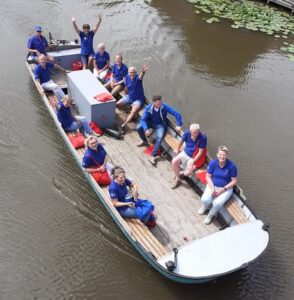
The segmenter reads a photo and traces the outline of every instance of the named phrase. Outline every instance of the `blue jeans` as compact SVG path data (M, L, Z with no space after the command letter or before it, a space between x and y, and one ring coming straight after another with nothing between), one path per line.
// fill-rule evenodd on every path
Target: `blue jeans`
M159 124L152 126L148 126L148 128L153 128L155 132L155 137L156 141L152 153L151 151L151 156L156 156L161 144L162 140L163 140L166 129L166 127L161 124ZM148 142L143 128L141 124L139 124L136 129L139 135L143 142Z
M83 133L91 134L92 133L92 129L90 128L89 124L84 116L75 116L77 120L78 120L82 123L81 124L80 126L76 121L73 121L71 125L67 128L66 127L65 131L75 131L80 128L80 131Z
M128 207L124 209L119 211L120 215L124 218L138 218L137 214L136 213L135 209ZM145 217L145 219L141 221L145 224L146 224L150 217L151 213L151 212Z

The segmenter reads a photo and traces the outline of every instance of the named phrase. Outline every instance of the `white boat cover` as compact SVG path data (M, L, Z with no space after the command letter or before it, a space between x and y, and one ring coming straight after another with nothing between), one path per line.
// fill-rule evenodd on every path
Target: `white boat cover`
M217 277L217 276L225 273L229 273L242 267L259 256L267 247L269 240L269 233L262 229L263 223L259 220L245 223L239 225L233 226L205 237L201 239L193 241L185 245L178 249L178 262L177 267L173 272L183 276L194 277ZM158 260L159 263L166 268L165 263L170 260L174 261L174 253L172 252L163 257Z

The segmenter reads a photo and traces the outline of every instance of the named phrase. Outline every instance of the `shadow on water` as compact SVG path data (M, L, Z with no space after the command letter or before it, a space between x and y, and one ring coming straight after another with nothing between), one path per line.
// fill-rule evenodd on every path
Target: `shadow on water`
M173 24L179 26L183 32L184 39L179 45L183 52L186 60L185 62L197 72L206 73L216 78L226 85L232 86L244 83L247 75L255 61L262 55L267 53L272 43L272 37L268 37L261 33L252 34L252 32L247 30L236 30L231 28L229 22L223 19L220 23L208 25L202 18L209 18L208 14L202 13L199 15L195 14L192 4L183 5L183 1L171 0L164 0L162 1L153 1L149 4L159 10L161 17L168 16L165 20L167 25Z

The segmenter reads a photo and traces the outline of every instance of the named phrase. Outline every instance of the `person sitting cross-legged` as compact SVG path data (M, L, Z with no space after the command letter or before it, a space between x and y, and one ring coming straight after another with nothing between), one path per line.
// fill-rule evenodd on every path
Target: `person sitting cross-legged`
M178 145L177 149L173 152L178 155L172 159L172 167L175 175L173 183L171 187L174 189L180 184L180 176L182 175L186 176L190 176L196 168L197 166L199 167L205 163L206 150L207 144L207 139L206 135L200 132L200 128L199 124L191 124L189 130L185 131ZM184 168L183 172L180 172L180 167L181 163ZM185 143L184 150L180 152L181 147Z
M217 158L210 161L207 169L207 173L206 178L207 184L203 194L201 198L202 206L198 211L198 215L203 215L209 208L209 207L212 202L212 207L209 212L204 221L204 224L209 225L212 221L213 217L215 217L217 213L230 198L233 192L233 188L237 183L237 168L233 161L227 159L228 152L228 148L225 146L218 146Z
M93 132L89 125L88 121L87 123L86 117L82 116L74 115L72 112L70 107L72 103L72 98L71 100L67 94L66 96L64 96L62 100L57 102L55 105L55 109L57 113L57 117L63 128L66 132L81 130L82 133L87 134L93 134Z
M168 123L167 113L173 115L176 119L176 128L175 128L178 133L181 131L182 121L182 115L169 105L162 102L162 98L160 95L152 96L152 103L146 106L142 116L139 124L137 127L137 131L142 141L137 145L138 147L147 146L149 145L147 138L154 132L156 141L153 149L148 159L151 164L155 165L156 161L155 157L156 157L165 133Z
M51 79L51 75L50 73L53 68L55 68L61 71L62 71L65 75L68 71L56 64L47 61L47 59L46 55L42 54L38 57L39 63L36 67L35 66L34 73L35 81L41 94L44 95L45 91L53 91L53 92L56 96L58 100L61 100L65 95L61 88Z
M126 105L131 105L132 108L130 113L127 117L123 124L122 124L120 129L123 134L125 131L125 127L135 116L138 112L142 106L145 100L143 85L143 79L145 72L150 68L146 65L143 64L141 73L138 75L135 67L129 67L128 73L124 79L125 90L126 94L124 97L117 102L116 106L120 108Z

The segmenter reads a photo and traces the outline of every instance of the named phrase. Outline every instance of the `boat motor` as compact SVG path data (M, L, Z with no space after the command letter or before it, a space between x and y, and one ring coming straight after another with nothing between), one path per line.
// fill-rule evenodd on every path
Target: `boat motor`
M172 272L173 271L176 269L177 265L177 259L178 249L176 248L173 249L174 253L174 261L169 261L165 263L168 270Z

